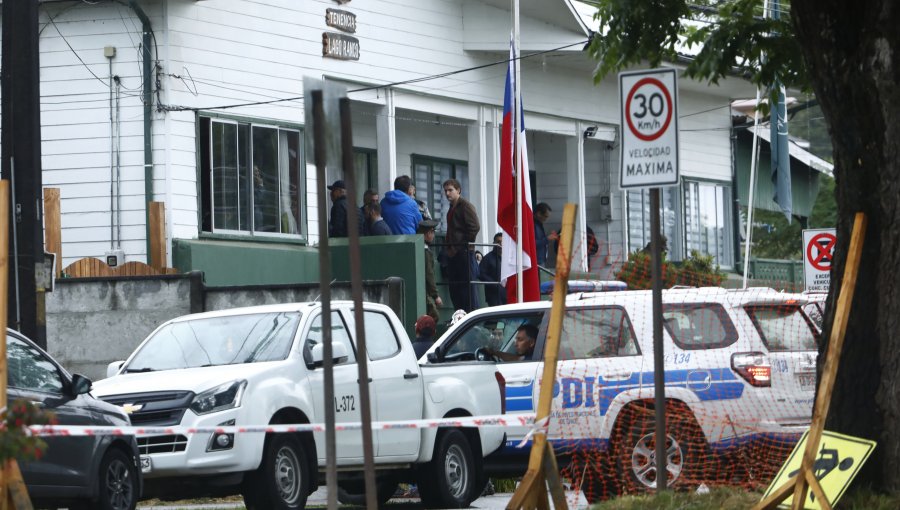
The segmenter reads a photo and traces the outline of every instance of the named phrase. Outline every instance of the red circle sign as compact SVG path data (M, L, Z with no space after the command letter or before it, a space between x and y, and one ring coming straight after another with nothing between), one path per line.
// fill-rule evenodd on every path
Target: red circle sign
M657 139L665 133L672 121L673 103L669 89L658 79L650 77L645 77L634 84L629 92L625 105L625 117L631 133L641 140L649 142ZM649 114L656 118L665 114L665 120L661 122L649 122L646 129L650 129L646 134L633 124L632 103L639 89L645 86L658 88L665 102L665 112L654 113L653 99L656 93L650 95L650 100L642 94L643 102L640 119Z
M814 268L820 271L830 271L832 263L835 244L836 244L836 237L830 233L820 233L812 238L807 245L806 250L807 259Z

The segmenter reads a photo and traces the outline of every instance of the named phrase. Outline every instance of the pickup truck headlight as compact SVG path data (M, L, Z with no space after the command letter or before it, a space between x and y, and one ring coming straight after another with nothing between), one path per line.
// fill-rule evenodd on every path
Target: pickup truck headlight
M240 407L242 396L247 384L247 380L240 380L226 383L196 395L189 406L194 413L201 415L233 408Z

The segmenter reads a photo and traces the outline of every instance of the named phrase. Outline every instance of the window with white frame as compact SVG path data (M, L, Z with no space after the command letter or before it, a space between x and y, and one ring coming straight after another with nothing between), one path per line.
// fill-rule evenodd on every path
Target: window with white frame
M644 248L650 241L650 222L651 214L649 190L634 190L627 192L628 228L629 252L633 252ZM682 260L681 253L680 227L681 217L678 205L678 187L673 187L661 188L660 198L661 218L660 231L667 239L667 248L666 259L676 261Z
M714 263L724 267L731 267L734 263L732 239L731 204L731 187L720 183L686 181L684 185L685 215L685 241L687 254L694 250L706 255L712 255Z
M298 236L302 234L300 211L302 210L302 137L300 129L233 119L200 116L199 141L201 173L201 229L206 232L282 236Z
M730 207L731 187L727 184L684 180L681 189L675 187L663 188L661 194L661 233L667 237L668 250L667 260L680 261L694 249L704 255L712 255L714 263L724 267L732 267L734 263L734 254L731 240L733 236ZM627 191L629 252L643 249L650 241L650 203L648 190ZM683 207L678 205L683 199ZM679 191L684 192L680 198Z
M466 162L462 161L448 160L419 155L412 155L413 171L413 183L416 187L416 198L424 202L431 213L433 219L439 221L438 231L446 232L446 215L449 205L444 198L442 185L447 179L454 178L460 182L462 196L467 198L468 186L468 167Z

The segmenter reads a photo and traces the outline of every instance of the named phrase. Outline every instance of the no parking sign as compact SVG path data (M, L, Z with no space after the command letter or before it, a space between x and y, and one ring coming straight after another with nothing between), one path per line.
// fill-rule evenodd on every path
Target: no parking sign
M830 284L830 273L833 261L836 242L836 229L809 229L802 232L805 282L805 290L810 291L828 292Z

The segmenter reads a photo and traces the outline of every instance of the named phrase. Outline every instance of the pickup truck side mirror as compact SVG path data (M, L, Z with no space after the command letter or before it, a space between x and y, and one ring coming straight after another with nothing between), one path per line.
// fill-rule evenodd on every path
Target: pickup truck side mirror
M114 361L108 364L106 373L106 377L111 377L117 374L117 373L121 368L124 363L124 360L117 360L119 361Z
M311 350L311 363L313 367L318 367L322 366L324 359L324 345L320 343L313 346ZM346 346L343 344L337 343L333 343L332 348L332 356L333 362L337 363L342 361L346 361L348 354Z

